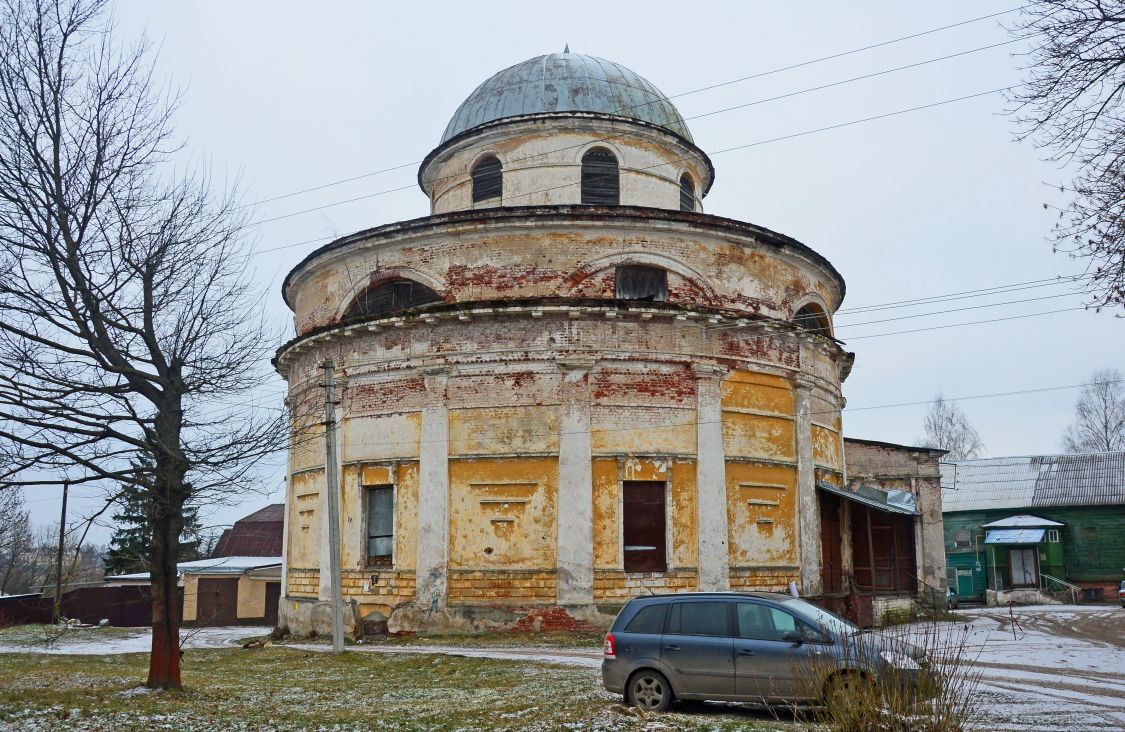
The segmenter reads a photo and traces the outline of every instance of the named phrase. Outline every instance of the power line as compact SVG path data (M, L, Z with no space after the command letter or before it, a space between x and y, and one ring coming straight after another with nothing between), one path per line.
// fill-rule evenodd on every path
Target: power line
M1024 39L1014 39L878 71L850 78L786 93L687 117L683 121L688 121L744 109L754 106L840 86L967 55L1020 42ZM414 188L414 183L315 207L259 220L252 225L259 225L391 193ZM515 163L586 146L591 141L585 141L544 152L535 153L507 160L508 165ZM458 172L436 179L434 183L463 178L468 174ZM622 137L622 133L600 138L594 141L606 142ZM651 169L662 165L655 165L641 170ZM670 162L679 162L687 158L681 158ZM542 191L535 191L524 195L532 195ZM485 149L484 145L476 149ZM398 166L394 169L399 169L405 166Z
M1078 281L1081 277L1076 275L1040 279L985 288L930 296L908 300L897 301L837 310L835 315L870 312L887 309L894 309L954 300L986 296L992 294L999 294L1027 289L1033 289Z
M731 152L774 143L888 118L977 98L1009 90L1013 87L1003 87L958 97L831 125L721 149L709 153L712 157ZM259 224L308 213L343 204L375 197L411 188L413 185L375 192L355 198L257 222ZM322 237L316 239L259 250L246 255L248 257L320 241L330 241L340 237ZM521 198L551 191L580 185L579 180L543 189L513 195L512 198ZM639 172L666 166L687 159L682 157L648 166L632 169Z
M994 18L1020 10L1023 6L980 16L848 50L780 67L731 80L710 85L674 94L627 107L624 111L631 111L637 108L659 102L687 96L812 65L911 40L947 30ZM362 174L275 196L254 203L242 205L238 208L251 207L304 194L411 167L421 164L424 160L417 160L388 167Z
M1021 319L1082 310L1088 310L1084 307L1076 307L1028 314L974 321L906 330L893 332L849 337L849 341L898 335L967 326Z
M836 328L847 328L880 323L959 312L1023 303L1074 296L1080 294L1076 291L1039 297L984 304L951 309L912 314L855 323L838 324Z

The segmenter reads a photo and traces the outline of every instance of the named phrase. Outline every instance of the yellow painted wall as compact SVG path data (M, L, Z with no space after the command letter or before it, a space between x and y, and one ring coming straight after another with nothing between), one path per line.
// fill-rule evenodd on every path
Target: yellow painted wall
M421 412L374 416L352 417L344 421L342 432L342 462L363 460L379 461L400 458L418 458L421 429Z
M601 569L621 569L623 562L620 537L620 489L618 463L617 459L594 459L592 466L592 474L594 537L594 567Z
M796 460L794 412L795 400L791 384L781 377L745 371L733 371L722 385L723 428L724 450L728 457L754 457L772 460Z
M289 522L288 563L290 567L307 568L319 567L321 532L320 503L324 485L324 470L305 471L291 477L289 509L290 513Z
M726 469L728 501L729 556L731 566L794 565L797 561L796 492L797 475L795 467L747 462L728 462Z
M183 622L195 622L197 615L198 581L198 577L194 575L186 575L183 579L183 612L182 616Z
M451 456L460 455L509 454L515 452L558 452L558 411L557 407L533 406L508 406L449 410L449 452Z
M551 458L471 459L450 461L450 528L449 569L547 569L556 567L556 507L558 460Z
M696 490L696 465L694 461L675 461L672 466L670 499L671 503L672 543L672 554L669 558L670 569L685 567L696 567L698 560L698 534Z

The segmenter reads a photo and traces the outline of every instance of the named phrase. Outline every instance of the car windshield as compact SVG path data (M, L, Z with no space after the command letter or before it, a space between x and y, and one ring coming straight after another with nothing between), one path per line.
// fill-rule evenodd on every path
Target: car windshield
M835 634L841 634L845 635L860 632L859 628L847 620L825 609L800 599L790 599L782 602L782 605L787 607L808 619L819 623Z

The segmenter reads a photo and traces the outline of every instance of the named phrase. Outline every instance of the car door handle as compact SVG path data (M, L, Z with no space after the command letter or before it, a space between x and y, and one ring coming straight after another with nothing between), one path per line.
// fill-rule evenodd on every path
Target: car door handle
M737 653L738 656L750 657L755 655L755 652L750 650L739 650Z
M679 651L681 650L680 646L676 645L669 645L665 646L665 651Z

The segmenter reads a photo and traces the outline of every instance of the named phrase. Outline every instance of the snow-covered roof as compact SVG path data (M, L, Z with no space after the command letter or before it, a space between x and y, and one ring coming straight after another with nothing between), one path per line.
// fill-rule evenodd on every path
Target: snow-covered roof
M1125 452L1009 457L941 462L943 512L1075 506L1125 505Z
M242 574L252 570L276 566L280 567L283 559L278 556L260 557L235 556L204 559L177 563L178 575L189 574ZM121 575L107 576L105 581L140 581L149 579L150 574L146 572Z
M1031 515L1023 514L1009 517L983 525L983 528L1009 528L1032 527L1060 527L1066 524Z

